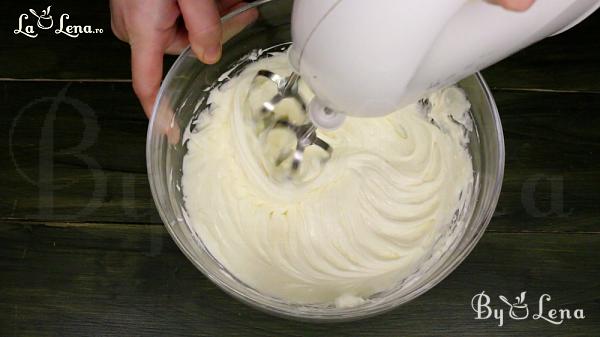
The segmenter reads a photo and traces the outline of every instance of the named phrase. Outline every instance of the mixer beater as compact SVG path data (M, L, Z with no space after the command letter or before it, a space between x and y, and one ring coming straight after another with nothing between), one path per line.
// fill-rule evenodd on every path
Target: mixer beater
M291 170L291 175L295 174L299 169L304 157L304 153L307 147L315 145L327 153L327 159L330 158L333 151L332 147L317 135L317 127L306 117L302 123L293 122L288 116L277 116L276 111L277 107L283 102L290 99L294 101L298 104L302 112L306 115L306 102L299 92L300 75L294 72L285 77L268 70L258 70L252 82L248 97L252 94L255 89L259 87L260 81L268 80L276 85L276 94L256 108L253 108L253 117L257 130L257 134L265 134L276 129L283 128L292 131L296 138L296 143L294 149L283 149L279 152L275 161L275 165L279 166L289 158L292 157Z

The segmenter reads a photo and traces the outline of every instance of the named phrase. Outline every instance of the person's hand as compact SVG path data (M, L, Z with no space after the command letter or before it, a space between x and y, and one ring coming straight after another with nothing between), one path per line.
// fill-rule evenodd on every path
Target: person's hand
M509 10L518 11L524 11L530 8L533 4L535 0L492 0L491 2L499 5Z
M238 15L222 26L220 20L221 15L246 4L240 0L110 0L111 24L114 34L121 40L129 43L131 47L131 63L133 88L140 101L147 116L150 117L163 74L163 57L165 53L172 54L179 54L187 45L191 44L192 50L201 61L208 64L216 63L220 59L222 43L239 32L247 25L255 20L258 14L257 10L251 10Z

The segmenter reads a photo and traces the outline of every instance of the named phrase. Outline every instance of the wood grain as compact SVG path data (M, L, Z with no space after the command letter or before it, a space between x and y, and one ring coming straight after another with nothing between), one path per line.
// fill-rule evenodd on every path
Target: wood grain
M25 83L7 82L2 84L3 92L0 101L6 112L0 115L0 129L3 135L0 147L2 182L5 186L0 190L0 202L1 218L48 219L75 221L160 222L155 210L147 181L145 155L145 140L147 121L127 83L45 83L29 82Z
M36 1L21 5L8 1L0 3L0 43L3 47L3 51L0 55L0 78L33 79L131 79L129 46L115 38L110 31L110 12L106 1L86 1L86 6L81 6L80 2L75 0L63 0L53 6L53 10L56 15L66 12L70 14L72 24L88 24L105 30L103 34L81 36L75 39L53 34L41 34L34 39L12 34L17 25L17 17L31 7L45 8L48 2ZM506 88L595 91L600 91L600 41L597 37L600 27L600 13L595 13L587 20L565 33L547 39L518 53L484 71L485 77L493 88ZM172 63L175 57L167 57L165 71Z
M501 231L590 232L600 233L600 213L597 206L600 199L600 162L597 157L600 152L600 116L596 113L600 108L600 95L595 94L573 93L495 91L494 96L499 109L505 136L506 153L505 176L498 206L493 221L488 229Z
M541 89L567 91L587 91L600 92L600 84L598 80L600 74L600 41L597 37L600 27L600 12L596 12L587 19L567 32L546 39L519 52L514 55L483 71L483 75L493 88Z
M25 219L65 221L131 223L161 223L155 209L147 182L144 148L147 122L127 83L71 83L3 82L0 103L7 111L0 115L0 128L5 136L0 144L0 169L4 186L0 191L0 219ZM506 145L506 172L500 202L490 230L503 232L528 231L555 232L597 232L600 219L597 206L600 202L600 164L596 156L600 149L600 114L600 94L496 91L495 96L504 126ZM83 140L85 149L76 148Z
M467 335L506 336L597 336L600 332L600 284L595 277L600 266L599 235L512 234L486 233L474 251L460 267L438 286L418 299L381 316L354 323L321 325L295 322L272 317L241 304L218 289L186 260L161 227L105 224L59 224L3 222L0 228L0 314L0 335L66 336L71 335L118 336L128 335L211 336L252 336L267 335L290 336L323 335L336 336L358 335L463 336ZM484 291L494 297L500 294L512 297L526 289L528 305L537 308L537 299L543 292L552 295L552 306L584 309L587 319L556 326L542 321L506 321L502 328L492 321L476 321L469 302L475 294Z

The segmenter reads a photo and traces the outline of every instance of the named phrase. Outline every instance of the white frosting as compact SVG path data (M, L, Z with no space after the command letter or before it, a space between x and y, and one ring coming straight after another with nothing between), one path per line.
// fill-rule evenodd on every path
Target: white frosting
M472 127L468 112L470 105L462 91L455 86L430 95L431 110L425 113L416 103L382 118L366 119L348 118L339 130L317 133L334 148L332 157L322 165L324 153L316 147L309 147L300 174L295 179L282 183L281 170L274 167L273 158L282 146L271 148L273 142L294 142L283 130L260 141L248 120L247 95L249 86L257 69L268 69L285 76L292 72L284 53L255 62L210 95L211 110L202 113L187 141L188 152L184 158L182 184L186 208L192 226L214 257L237 278L263 293L296 303L329 303L342 307L359 305L372 294L387 289L415 272L422 261L432 255L433 242L447 231L456 213L470 198L473 179L471 159L465 147ZM264 86L253 91L258 100L273 94ZM312 95L302 87L303 95Z

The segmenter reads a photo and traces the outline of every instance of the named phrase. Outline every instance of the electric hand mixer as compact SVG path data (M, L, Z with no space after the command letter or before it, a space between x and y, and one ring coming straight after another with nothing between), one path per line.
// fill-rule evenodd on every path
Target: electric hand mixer
M429 93L454 83L546 37L567 30L586 18L600 6L600 0L538 0L527 12L512 12L480 0L295 0L292 15L292 46L289 52L290 61L296 72L285 78L267 71L261 71L256 75L274 82L278 89L277 94L261 106L261 113L270 116L278 103L287 98L297 99L311 122L301 125L296 125L286 120L270 120L269 127L284 127L293 131L297 137L297 145L293 155L292 171L297 170L302 160L302 154L307 146L316 145L331 153L332 149L316 135L317 128L330 130L340 127L346 116L361 117L376 117L385 115L414 102ZM310 102L303 102L297 93L297 83L301 78L316 94Z

